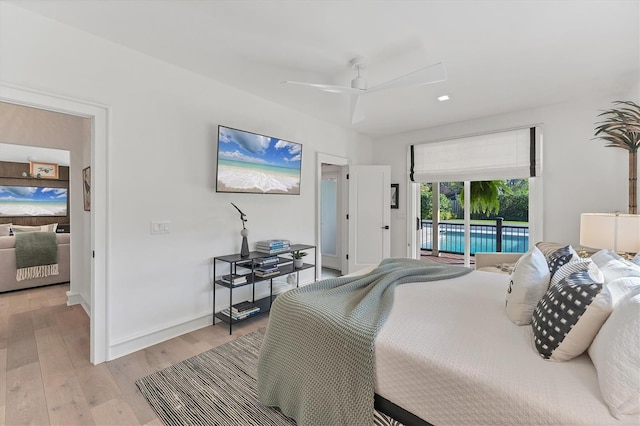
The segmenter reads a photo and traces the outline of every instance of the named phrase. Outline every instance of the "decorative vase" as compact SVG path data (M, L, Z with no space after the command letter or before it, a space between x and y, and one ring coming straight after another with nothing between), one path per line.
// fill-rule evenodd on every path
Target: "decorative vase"
M241 257L248 257L249 255L249 250L247 237L248 233L248 229L241 229L241 234L243 238L242 240L241 251L240 253Z
M295 258L293 259L294 267L297 268L301 268L303 265L303 259L301 258Z

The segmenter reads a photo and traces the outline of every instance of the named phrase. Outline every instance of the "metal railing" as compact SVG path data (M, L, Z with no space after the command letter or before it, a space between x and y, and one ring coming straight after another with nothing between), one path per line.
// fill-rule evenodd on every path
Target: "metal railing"
M503 225L502 219L498 218L495 224L484 224L471 223L470 228L471 255L480 252L527 252L529 243L529 230L528 225ZM464 224L457 222L440 221L438 232L438 246L440 252L464 254ZM424 250L432 250L433 225L431 220L421 220L420 247Z

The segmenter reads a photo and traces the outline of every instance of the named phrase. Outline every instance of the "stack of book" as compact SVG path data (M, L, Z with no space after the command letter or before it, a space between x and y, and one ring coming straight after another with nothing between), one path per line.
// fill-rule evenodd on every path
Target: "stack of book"
M263 278L274 276L279 274L278 264L277 263L273 265L267 265L260 267L256 268L254 271L255 276Z
M268 256L270 257L265 257L260 259L256 259L255 264L255 266L260 267L270 266L277 265L279 261L279 260L278 256Z
M224 275L221 277L221 281L234 285L237 285L242 284L247 282L247 277L244 275L233 274L229 275Z
M256 246L256 251L263 253L272 254L276 254L290 251L290 241L286 240L264 240L258 242Z
M233 305L229 308L223 309L221 312L225 315L235 320L239 320L247 318L251 316L255 315L260 312L260 308L252 302L248 301L244 301Z

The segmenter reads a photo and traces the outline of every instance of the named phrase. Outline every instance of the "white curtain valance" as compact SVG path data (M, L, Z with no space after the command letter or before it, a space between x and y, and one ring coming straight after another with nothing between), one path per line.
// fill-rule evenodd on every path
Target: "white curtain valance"
M527 128L421 144L411 145L411 154L410 177L412 181L424 183L433 182L481 181L486 180L509 179L532 177L540 175L541 157L541 133L538 127Z

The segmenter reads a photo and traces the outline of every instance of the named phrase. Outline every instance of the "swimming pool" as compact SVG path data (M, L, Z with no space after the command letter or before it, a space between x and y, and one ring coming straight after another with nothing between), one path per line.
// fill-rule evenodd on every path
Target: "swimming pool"
M441 223L439 235L439 250L443 252L458 253L464 253L464 224ZM472 225L470 226L471 254L479 252L492 252L497 251L497 238L495 225ZM529 236L528 227L524 226L502 226L502 252L527 252L529 244ZM421 249L432 250L432 226L431 222L422 221L421 234Z

